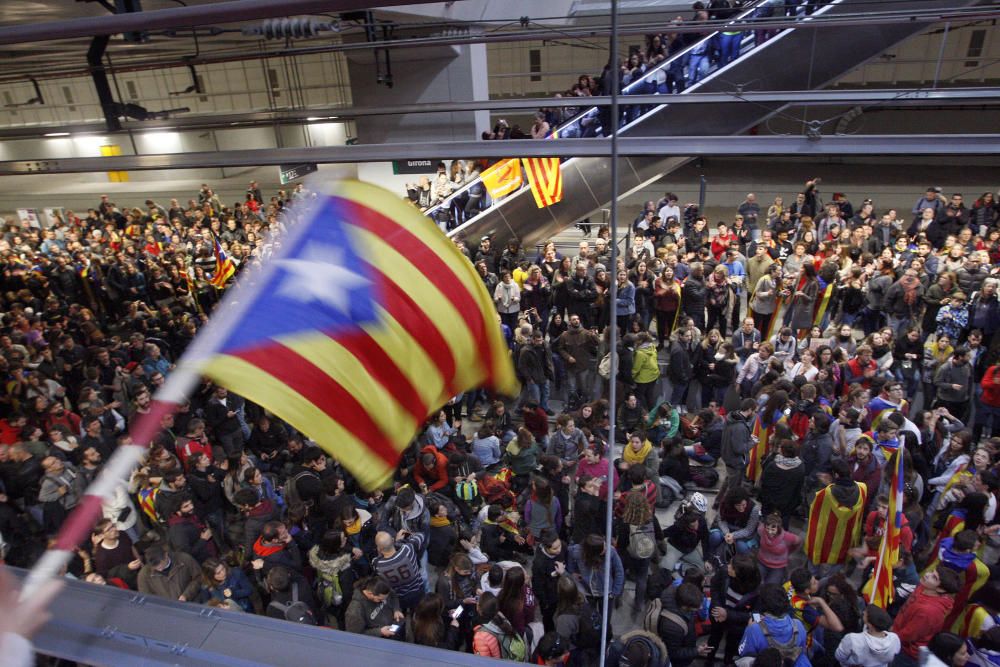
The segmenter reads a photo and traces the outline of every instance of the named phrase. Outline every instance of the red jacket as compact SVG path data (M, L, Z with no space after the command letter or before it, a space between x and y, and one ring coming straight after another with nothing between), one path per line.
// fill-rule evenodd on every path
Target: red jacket
M194 453L203 453L211 463L213 459L213 450L211 444L207 442L203 443L199 440L189 439L183 446L177 449L176 453L182 464L186 469L188 464L188 460Z
M981 399L983 404L991 407L1000 408L1000 364L996 364L988 368L981 382L983 393Z
M422 483L427 484L429 492L437 491L447 486L449 479L447 467L448 465L448 458L433 445L428 445L420 450L420 455L414 468L414 478L417 483ZM433 469L425 468L421 460L423 454L432 453L435 457L435 465Z
M892 630L899 636L903 652L908 656L917 659L920 647L927 645L933 636L942 630L945 618L953 606L952 596L932 596L925 593L922 583L910 596L894 620Z

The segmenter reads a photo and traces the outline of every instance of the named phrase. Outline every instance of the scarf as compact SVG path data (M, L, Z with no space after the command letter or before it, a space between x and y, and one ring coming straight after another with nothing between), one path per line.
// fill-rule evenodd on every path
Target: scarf
M639 451L635 452L631 446L626 446L623 450L622 454L624 461L630 465L638 463L644 463L652 449L652 444L647 438Z
M359 519L353 522L350 526L344 526L346 534L351 535L356 535L360 533L362 526L362 521Z
M786 469L791 469L800 465L801 465L801 460L798 456L790 457L786 457L780 454L775 454L775 464Z
M904 303L909 306L914 306L918 299L917 289L920 285L919 278L905 275L900 279L900 283L904 290Z
M446 516L443 517L439 516L434 516L430 518L430 526L433 528L444 527L450 525L451 523L450 519Z
M267 545L263 543L263 537L258 537L253 546L253 553L256 557L265 558L278 553L284 548L284 544L272 545Z

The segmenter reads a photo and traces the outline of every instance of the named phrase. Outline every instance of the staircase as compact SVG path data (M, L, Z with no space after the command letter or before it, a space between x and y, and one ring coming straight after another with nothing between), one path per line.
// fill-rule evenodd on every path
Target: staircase
M679 94L694 92L724 92L734 94L733 104L669 104L671 94L664 93L664 104L638 109L627 104L627 95L654 93L668 68L676 66L711 35L680 52L623 89L621 136L720 136L744 134L789 105L738 102L738 92L821 89L900 42L928 28L930 23L913 20L906 23L819 29L786 29L757 46L752 33L744 33L738 59L714 70ZM485 235L494 236L494 247L503 247L507 239L515 236L528 249L550 238L576 222L607 206L611 198L610 158L572 158L562 163L563 201L539 210L526 187L498 202L448 234L470 239ZM620 157L619 168L619 198L625 197L690 161L688 156ZM799 22L858 13L871 9L871 0L833 0ZM559 138L581 136L583 127L600 127L601 113L593 106L557 128ZM986 0L914 0L905 6L914 10L931 10L984 4ZM756 9L750 8L736 18L751 17ZM516 155L516 143L510 149Z

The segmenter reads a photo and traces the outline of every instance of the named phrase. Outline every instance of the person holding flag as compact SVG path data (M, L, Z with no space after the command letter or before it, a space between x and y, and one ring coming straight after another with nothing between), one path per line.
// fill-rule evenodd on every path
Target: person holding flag
M750 450L747 458L746 471L746 478L754 484L758 483L762 472L764 459L770 451L770 442L777 424L782 423L787 423L786 409L789 402L788 393L783 390L777 390L770 396L762 409L758 412L752 428L751 437L754 441L754 445Z
M235 275L237 268L236 264L226 253L222 247L218 237L213 235L213 253L215 260L215 267L209 282L210 284L218 289L224 288L230 279Z
M903 543L903 530L906 519L903 514L904 464L904 445L899 445L887 463L886 469L890 471L884 528L880 547L873 574L863 591L870 604L886 608L892 603L895 589L893 582L893 569L900 560L900 550ZM909 533L907 551L912 549L912 533ZM881 510L881 503L876 511L875 522Z

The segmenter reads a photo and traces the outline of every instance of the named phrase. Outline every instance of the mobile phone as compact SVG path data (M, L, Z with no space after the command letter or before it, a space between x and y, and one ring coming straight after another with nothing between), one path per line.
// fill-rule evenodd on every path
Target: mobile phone
M761 615L758 613L752 613L751 617L753 622L756 623L760 623L761 619Z
M461 606L457 606L451 613L451 619L456 620L461 616L465 609Z
M398 633L400 626L401 625L395 624L389 626L390 631L393 633Z

